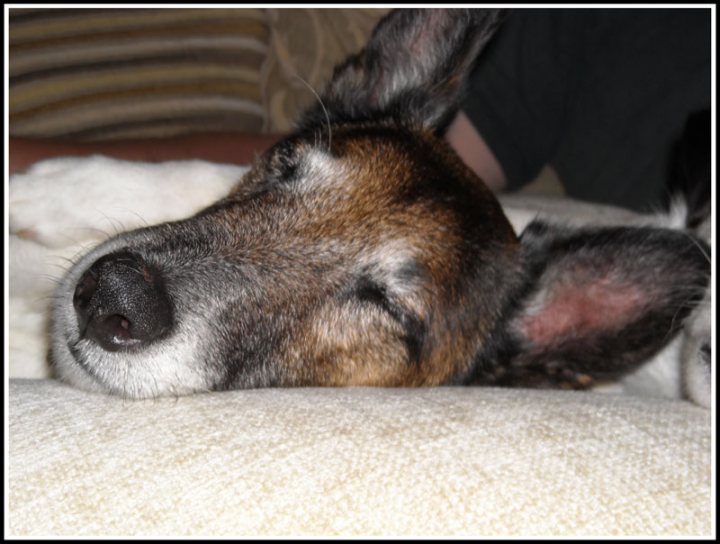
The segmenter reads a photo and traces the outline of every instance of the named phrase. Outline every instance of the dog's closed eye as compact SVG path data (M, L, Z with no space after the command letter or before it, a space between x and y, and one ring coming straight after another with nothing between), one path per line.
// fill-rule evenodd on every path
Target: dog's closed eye
M409 362L419 363L425 338L426 326L422 318L411 310L400 305L397 299L389 296L387 288L366 275L358 280L353 293L354 299L364 304L372 305L380 309L401 326L403 332L401 338L407 348Z

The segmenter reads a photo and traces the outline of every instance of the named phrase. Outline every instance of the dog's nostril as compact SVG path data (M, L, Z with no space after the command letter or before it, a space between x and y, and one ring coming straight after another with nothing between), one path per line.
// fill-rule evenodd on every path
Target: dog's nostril
M95 317L89 321L85 334L86 338L92 339L108 351L116 351L125 348L129 348L142 342L142 339L134 337L130 330L131 328L130 322L122 315L114 314Z
M75 288L73 299L73 303L77 317L80 330L83 336L87 327L87 323L89 315L90 305L97 287L97 276L92 270L88 270L83 274Z
M73 301L81 336L94 341L109 352L138 347L164 335L172 327L172 310L170 300L166 292L162 274L137 255L129 252L119 252L102 257L85 272L76 285Z

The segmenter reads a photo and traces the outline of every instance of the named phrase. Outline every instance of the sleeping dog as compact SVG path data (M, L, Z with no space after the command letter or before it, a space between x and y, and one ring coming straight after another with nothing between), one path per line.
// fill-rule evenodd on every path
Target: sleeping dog
M136 398L242 388L301 386L415 386L481 384L511 386L585 388L629 374L665 348L706 294L710 272L708 244L687 232L653 226L576 226L535 219L518 236L496 198L438 135L458 106L468 68L502 20L502 12L487 10L397 10L379 22L365 49L338 67L316 106L303 113L295 132L262 155L228 195L189 218L138 229L112 237L78 259L59 284L53 309L51 355L58 377L79 387Z

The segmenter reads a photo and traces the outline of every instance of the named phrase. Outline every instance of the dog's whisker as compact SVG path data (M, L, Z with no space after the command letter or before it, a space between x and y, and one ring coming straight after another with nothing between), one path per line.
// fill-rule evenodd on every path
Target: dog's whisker
M304 79L298 74L295 74L295 78L296 77L307 86L309 90L313 93L322 109L324 113L326 120L328 135L328 143L327 150L329 154L332 149L332 130L329 112L328 111L320 96L312 86Z
M680 313L685 311L694 309L698 305L690 303L692 302L690 301L698 295L692 295L687 298L678 305L674 314L673 315L669 328L666 334L666 338L668 338L680 329L676 324L676 322Z
M127 211L136 217L144 227L148 227L152 225L142 216L134 210L130 209L125 210Z
M711 257L694 236L689 233L685 231L680 231L686 235L688 239L692 242L703 255L708 263L711 263Z
M114 218L101 211L97 210L97 214L98 213L104 217L104 218L110 225L113 229L115 233L111 235L116 236L123 232L127 230L122 222L116 218ZM110 238L111 236L109 234L105 237Z
M113 234L102 228L95 226L85 226L77 229L83 232L98 234L101 239L105 239L110 238Z
M37 278L50 282L54 284L58 284L62 282L62 277L54 276L53 275L40 273L41 274L37 274Z
M76 261L70 258L60 255L56 255L54 258L64 262L48 262L44 263L44 267L45 266L57 269L61 272L60 277L64 276L72 267L76 265Z

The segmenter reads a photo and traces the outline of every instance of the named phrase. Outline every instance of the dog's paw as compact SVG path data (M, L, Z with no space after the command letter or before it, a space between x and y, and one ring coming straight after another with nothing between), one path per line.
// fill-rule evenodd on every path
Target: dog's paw
M682 357L683 371L683 386L684 392L688 399L703 407L710 408L711 400L711 386L712 378L711 355L710 308L709 296L687 321L685 327Z
M683 348L681 356L683 384L683 390L686 397L693 402L706 408L710 408L712 392L712 370L711 325L711 313L712 279L709 288L705 291L703 299L686 321L684 326L683 337ZM712 247L711 217L707 216L695 229L695 234L702 238ZM706 258L710 261L709 253Z
M40 243L47 247L63 247L81 242L102 240L118 232L189 216L227 194L247 170L247 167L219 164L196 160L152 163L119 160L100 156L49 159L35 164L25 172L13 175L10 180L9 195L9 218L11 234Z

